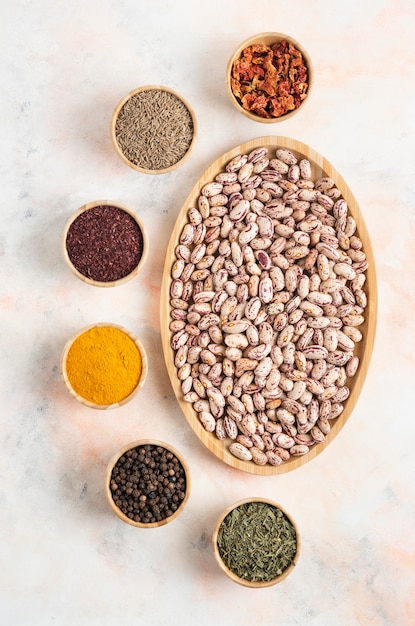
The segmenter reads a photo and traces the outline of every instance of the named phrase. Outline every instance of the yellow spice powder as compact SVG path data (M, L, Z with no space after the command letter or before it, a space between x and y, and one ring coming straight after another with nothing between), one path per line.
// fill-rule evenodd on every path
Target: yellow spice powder
M68 352L66 360L66 372L70 383L75 391L86 400L99 405L110 405L124 400L135 388L140 380L142 369L142 360L140 352L134 341L124 332L120 329L108 326L103 326L90 329L79 336L73 343Z

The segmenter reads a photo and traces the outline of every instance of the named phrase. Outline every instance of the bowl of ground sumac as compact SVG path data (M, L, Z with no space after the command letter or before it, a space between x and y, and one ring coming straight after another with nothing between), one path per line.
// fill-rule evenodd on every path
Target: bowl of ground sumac
M192 152L197 137L197 119L193 109L186 99L174 90L164 86L156 85L146 85L138 88L130 92L118 103L113 112L110 128L111 139L116 152L123 162L139 172L149 174L159 174L168 173L182 165Z
M136 276L144 264L148 253L148 241L144 225L135 213L123 204L106 200L99 200L82 205L69 219L64 228L62 245L64 258L72 272L83 281L92 285L103 287L110 287L122 284Z
M281 33L266 32L247 39L239 45L230 58L226 70L226 84L228 93L232 103L239 111L252 120L264 123L275 123L289 119L299 111L309 99L313 83L313 70L311 60L303 46L290 36Z

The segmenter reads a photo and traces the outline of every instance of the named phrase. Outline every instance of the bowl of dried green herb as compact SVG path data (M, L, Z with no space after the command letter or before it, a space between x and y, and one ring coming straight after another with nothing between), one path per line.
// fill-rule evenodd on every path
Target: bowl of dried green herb
M298 561L300 550L300 537L296 523L280 505L268 499L257 497L240 500L229 507L219 517L212 536L214 554L220 569L232 580L243 586L257 588L272 586L284 580L292 571Z
M110 132L113 145L118 156L130 167L142 173L151 174L161 174L168 173L180 166L190 155L195 143L197 134L197 119L193 109L186 99L172 89L158 85L146 85L138 88L128 93L116 106L111 119Z
M84 282L98 287L109 287L121 285L136 276L143 266L148 255L148 239L143 223L133 211L123 204L106 200L99 200L85 204L80 208L68 219L63 232L62 246L64 259L73 273Z
M89 408L102 410L118 408L131 401L143 387L148 373L148 361L146 352L141 342L133 332L121 325L105 322L99 322L81 329L65 343L61 358L61 372L65 385L71 396Z

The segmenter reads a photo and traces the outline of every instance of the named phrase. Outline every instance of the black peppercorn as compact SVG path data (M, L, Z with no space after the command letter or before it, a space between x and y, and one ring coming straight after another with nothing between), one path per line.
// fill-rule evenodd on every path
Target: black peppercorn
M185 498L186 492L186 477L184 469L178 458L171 452L160 446L146 444L129 450L118 459L112 470L109 486L112 497L116 505L127 517L136 522L147 523L159 522L171 516L180 506Z

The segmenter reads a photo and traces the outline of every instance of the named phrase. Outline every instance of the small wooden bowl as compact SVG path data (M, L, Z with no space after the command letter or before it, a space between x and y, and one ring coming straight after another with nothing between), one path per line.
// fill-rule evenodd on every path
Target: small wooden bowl
M124 405L132 400L138 393L145 383L148 371L148 362L147 355L142 344L136 336L130 331L122 326L111 323L97 323L83 328L67 341L64 348L61 359L61 373L64 381L69 392L73 397L84 405L91 408L103 410L117 408ZM67 356L72 345L76 339L86 332L94 328L100 327L108 327L115 328L125 333L135 344L139 350L142 362L142 368L139 382L131 393L123 399L118 402L110 404L97 404L83 397L74 389L70 380L67 374L66 367Z
M65 261L69 268L79 279L88 284L99 287L109 287L120 286L135 277L145 264L148 254L149 245L147 233L143 223L133 211L125 205L118 202L114 202L109 200L97 200L86 204L79 208L68 220L64 228L62 239L62 253ZM67 244L68 231L78 217L89 210L100 206L115 207L125 212L133 218L141 232L143 243L143 248L141 256L137 264L130 273L116 280L108 281L100 281L94 280L79 271L72 262L68 253Z
M105 479L105 493L109 504L113 512L123 521L137 528L155 528L166 525L178 517L183 510L190 496L191 485L190 470L188 465L183 457L173 446L162 441L150 439L142 439L126 445L116 452L108 464ZM122 512L115 503L112 496L110 485L113 469L120 457L127 451L137 447L141 447L145 445L160 446L175 455L184 469L186 480L186 492L185 497L176 511L171 515L159 521L146 523L134 521Z
M270 499L259 497L252 497L238 501L230 506L222 513L217 521L212 537L213 550L215 558L220 568L230 579L239 584L246 587L257 588L269 587L277 584L281 582L291 573L298 562L300 553L300 544L301 546L300 536L297 524L287 512L278 504ZM294 528L296 535L296 552L292 561L280 575L268 581L253 581L242 578L233 572L223 561L218 548L218 534L222 523L228 514L236 508L248 503L254 503L257 502L265 503L279 509L288 519Z
M157 85L146 85L131 91L118 103L113 112L110 125L110 132L112 143L116 152L123 162L135 170L145 174L151 174L155 175L168 173L176 169L184 163L190 155L194 147L198 132L197 119L194 110L185 98L172 89L165 86ZM116 132L116 123L122 108L129 99L137 94L153 90L158 90L166 92L173 95L185 105L192 119L193 131L192 139L188 149L184 156L169 166L161 169L149 169L141 166L131 161L124 153L117 139Z
M235 108L251 120L267 124L271 124L281 122L291 118L300 110L309 99L313 85L313 68L310 56L300 43L291 37L282 33L274 32L263 32L247 39L240 44L229 59L226 70L226 88L231 101ZM231 85L231 78L233 63L240 58L243 50L247 47L256 44L260 44L270 46L283 40L291 44L301 52L303 59L308 71L308 84L307 95L301 103L299 107L284 114L279 117L266 118L245 109L233 92Z

